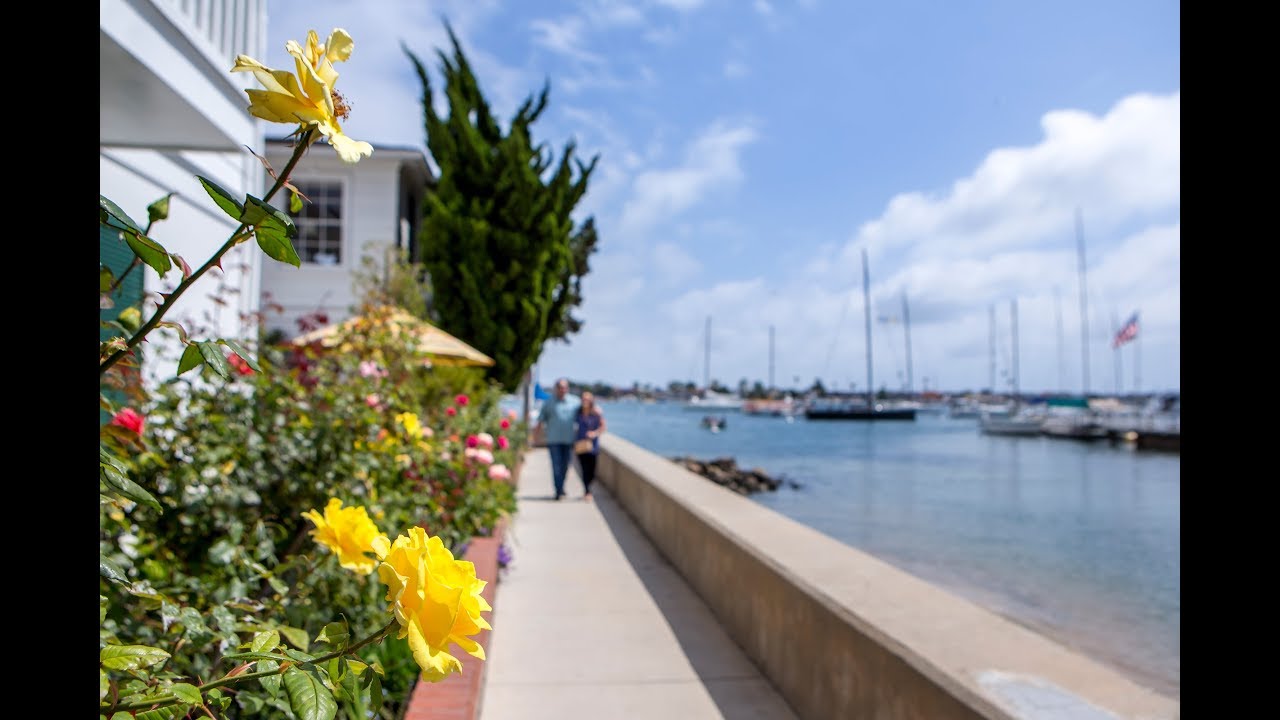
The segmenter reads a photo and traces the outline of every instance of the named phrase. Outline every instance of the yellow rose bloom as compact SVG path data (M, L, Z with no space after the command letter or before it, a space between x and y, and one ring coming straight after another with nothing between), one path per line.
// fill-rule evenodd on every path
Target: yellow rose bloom
M249 112L256 117L272 122L293 123L316 128L346 163L355 163L374 151L368 142L355 141L344 134L338 121L348 116L350 110L335 89L338 74L333 65L350 57L354 44L352 38L344 29L333 29L325 44L319 44L317 32L309 31L305 48L292 39L286 43L286 51L295 59L296 75L284 70L274 70L245 55L238 55L231 72L252 72L265 89L245 89L250 101Z
M342 567L361 574L367 574L373 571L378 562L364 553L372 552L386 541L385 535L380 533L362 506L342 507L342 500L331 498L325 508L323 516L314 509L301 514L317 526L310 532L313 538L336 554ZM375 542L380 537L383 542Z
M397 414L396 419L404 428L406 432L410 437L419 438L423 437L424 431L420 423L420 420L417 415L413 413L406 412Z
M379 578L389 587L386 596L400 625L399 638L406 638L426 681L437 682L462 669L461 662L447 651L452 642L477 659L485 659L483 647L468 637L491 627L479 614L493 609L480 594L487 582L476 578L474 563L456 560L437 535L428 537L422 527L412 527L408 536L402 535L388 546L385 539L378 542L375 551L383 559L378 568Z

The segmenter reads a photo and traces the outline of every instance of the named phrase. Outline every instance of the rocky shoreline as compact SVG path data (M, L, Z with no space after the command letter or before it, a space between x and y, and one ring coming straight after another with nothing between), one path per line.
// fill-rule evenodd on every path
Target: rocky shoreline
M763 491L775 491L781 485L785 484L793 488L798 488L799 484L785 478L775 478L760 468L742 469L738 467L735 458L725 457L704 461L689 456L668 458L673 462L709 480L743 495L748 495Z

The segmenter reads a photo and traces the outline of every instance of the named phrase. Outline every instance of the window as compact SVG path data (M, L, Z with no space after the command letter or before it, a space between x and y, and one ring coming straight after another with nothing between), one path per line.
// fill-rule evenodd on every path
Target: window
M311 202L303 202L303 207L299 213L289 212L299 230L295 248L303 262L324 265L337 265L342 261L342 183L334 181L304 181L293 183Z

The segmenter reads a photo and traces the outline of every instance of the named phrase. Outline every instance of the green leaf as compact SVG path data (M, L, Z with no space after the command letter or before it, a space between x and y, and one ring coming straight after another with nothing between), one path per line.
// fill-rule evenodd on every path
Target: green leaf
M336 702L315 671L305 671L295 666L290 668L284 673L283 682L291 707L301 720L331 720L336 716L337 708Z
M279 696L282 679L280 675L274 675L272 676L265 676L258 678L264 689L273 697ZM279 663L274 660L262 660L257 663L257 671L273 671L280 667Z
M202 361L201 352L195 343L187 345L181 357L178 365L177 374L180 375L200 365Z
M348 664L346 672L342 674L339 683L340 691L349 698L351 702L359 702L362 684L358 672Z
M376 714L381 709L383 700L382 697L382 686L380 678L376 673L370 686L370 705Z
M238 342L230 339L222 339L217 342L225 345L230 348L238 355L255 371L261 372L261 368L255 358Z
M230 653L223 656L226 660L289 660L290 658L283 654L264 651L248 651L237 653Z
M100 194L100 222L120 230L129 231L131 230L144 235L143 229L116 204Z
M102 649L100 654L101 664L108 669L128 671L159 664L167 660L171 655L167 652L157 648L139 645L108 645Z
M259 221L253 224L258 226L269 225L285 233L288 238L297 237L297 229L293 221L288 214L253 196L247 196L247 205L251 205L261 210L264 215Z
M113 714L110 720L134 720L134 715L124 711L120 711Z
M217 205L227 214L233 219L239 220L244 211L244 206L226 191L215 183L201 176L196 176Z
M212 341L201 341L197 343L199 351L204 358L207 365L223 378L228 380L232 377L233 369L220 348L216 342Z
M263 252L273 259L300 267L301 261L289 239L297 236L297 228L287 214L249 195L246 202L255 207L255 217L260 210L261 216L254 225L257 241Z
M315 656L307 653L289 648L285 648L284 653L293 660L300 663L308 663L314 660Z
M172 262L168 252L165 248L155 241L141 233L125 232L123 238L136 255L152 268L162 277L172 268Z
M337 648L345 647L349 639L349 631L345 621L337 621L329 623L325 626L315 640L316 642L327 643Z
M257 633L254 637L251 644L251 650L254 652L267 652L277 647L280 643L280 635L276 630Z
M117 563L103 555L100 554L100 575L111 581L127 584L129 581L126 572Z
M282 626L277 629L286 640L297 648L305 651L309 646L309 640L308 635L304 630L288 626Z
M138 713L135 717L139 720L172 720L187 715L189 711L189 706L180 703L179 704L153 710Z
M100 701L104 699L110 690L110 682L109 678L104 670L100 669Z
M297 192L290 192L289 206L290 210L293 214L301 213L303 206L303 202L300 196Z
M153 507L157 511L163 511L159 503L150 493L127 477L114 466L103 463L100 467L100 479L112 490L117 494L130 500Z
M255 234L258 244L265 254L276 260L290 264L296 267L300 267L301 261L287 235L281 230L265 225L255 228Z
M110 290L115 278L112 270L105 265L100 264L100 293L106 293Z
M141 313L137 306L131 306L120 311L117 318L123 328L131 334L136 333L141 325Z
M157 221L167 219L169 211L170 199L174 193L170 193L157 200L147 207L149 222L153 224Z
M197 705L202 704L203 700L200 690L196 686L186 683L176 683L169 688L169 692L182 701L188 703Z

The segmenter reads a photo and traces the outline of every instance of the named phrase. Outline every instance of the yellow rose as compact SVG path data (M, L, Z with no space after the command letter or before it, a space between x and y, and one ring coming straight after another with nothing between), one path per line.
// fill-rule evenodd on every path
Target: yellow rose
M386 543L386 536L380 533L362 506L342 507L342 500L331 498L325 508L323 516L314 509L301 514L317 526L311 532L312 537L338 555L340 566L361 574L369 574L378 563L375 559L367 557L365 553L372 552ZM379 537L382 542L376 542Z
M383 561L378 567L379 578L389 587L386 596L400 625L399 638L406 638L426 681L437 682L462 669L461 662L447 652L451 643L455 643L469 654L481 660L485 657L483 647L468 637L491 627L479 614L493 609L480 594L487 582L476 578L474 563L456 560L437 535L429 537L421 527L412 527L408 536L401 535L390 546L385 539L378 541L376 551Z
M396 419L404 428L406 433L411 437L416 438L420 438L424 436L424 431L420 423L420 420L417 415L413 413L406 412L397 414Z
M317 34L313 29L308 34L305 48L292 39L286 43L286 51L295 59L296 75L284 70L274 70L245 55L237 55L231 72L252 72L265 89L245 89L250 100L249 113L266 121L314 127L324 136L343 161L352 164L373 153L370 143L353 140L344 134L338 121L347 118L350 109L335 89L338 74L332 64L349 59L354 45L352 38L344 29L333 29L325 44L319 44Z

